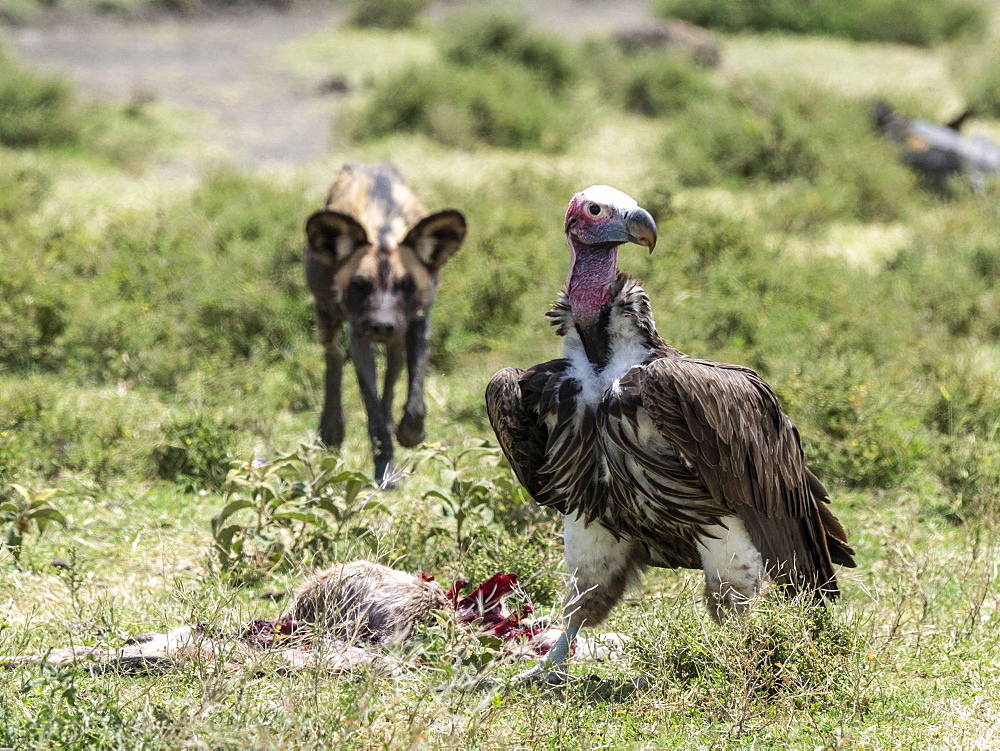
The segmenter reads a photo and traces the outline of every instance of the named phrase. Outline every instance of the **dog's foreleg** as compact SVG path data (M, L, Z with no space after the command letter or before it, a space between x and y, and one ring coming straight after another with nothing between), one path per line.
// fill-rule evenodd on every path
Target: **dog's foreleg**
M342 405L342 376L344 361L344 354L342 342L342 322L333 321L329 315L318 313L317 320L319 337L325 353L325 385L324 404L320 421L319 434L320 440L325 444L332 447L339 447L343 441L345 432Z
M375 360L371 341L349 325L350 354L357 374L359 387L367 414L369 435L375 460L375 481L380 484L392 468L393 446L389 420L383 409L383 405L378 396Z
M397 438L402 446L411 447L418 445L425 437L425 418L426 410L423 390L430 340L430 329L429 316L426 315L411 322L408 328L406 336L408 381L407 386L407 398L402 417L397 428Z
M385 349L386 363L381 401L383 410L387 420L391 425L393 413L394 389L405 362L405 356L402 342L392 342L387 344Z

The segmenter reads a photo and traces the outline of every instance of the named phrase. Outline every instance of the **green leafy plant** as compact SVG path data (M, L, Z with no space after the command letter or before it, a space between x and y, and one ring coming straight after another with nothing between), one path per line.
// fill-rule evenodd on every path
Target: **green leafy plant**
M502 641L492 634L480 633L457 620L452 613L435 611L434 620L418 627L417 632L420 638L411 645L404 645L400 651L413 654L447 681L461 685L465 682L470 683L493 663L502 652Z
M774 218L796 230L835 217L869 221L898 219L903 212L904 201L913 194L913 180L886 142L871 129L864 103L836 96L827 90L803 84L787 87L765 80L736 80L726 89L705 89L707 95L690 98L674 118L674 129L664 143L664 156L682 182L691 185L733 184L746 180L795 185Z
M484 459L495 462L499 460L499 451L484 442L470 446L451 454L435 446L425 451L425 458L445 466L441 474L442 485L424 492L424 500L441 502L442 521L437 531L451 533L458 548L464 551L478 532L490 526L495 519L491 502L496 486L492 480L482 477L479 471L479 462Z
M15 560L19 562L24 545L24 538L33 526L40 536L50 524L55 523L66 527L67 521L63 514L49 502L58 493L57 489L49 488L38 490L32 490L18 484L10 484L17 496L0 502L0 522L9 524L5 545L11 552Z
M500 450L485 441L476 441L456 451L448 452L437 446L428 447L417 461L432 461L443 465L440 485L432 488L424 493L424 500L440 502L441 521L436 532L452 535L458 550L466 551L478 534L499 524L500 520L496 513L500 497L515 498L520 505L527 500L526 491L514 481L508 470L486 474L482 471L488 467L496 468L502 460Z
M501 62L489 62L474 68L439 65L410 68L386 79L377 87L354 128L355 137L366 140L403 133L421 133L445 145L469 149L485 144L493 147L558 152L565 150L575 125L564 96L554 95L542 80L525 67Z
M376 497L380 490L371 488L371 479L365 474L345 469L342 460L314 446L303 444L296 450L268 462L260 458L241 463L230 471L226 481L226 505L211 522L215 550L221 569L231 580L252 581L272 572L286 570L297 564L319 564L327 560L330 549L346 534L353 541L371 539L374 534L370 526L358 523L358 515L368 512L391 513Z

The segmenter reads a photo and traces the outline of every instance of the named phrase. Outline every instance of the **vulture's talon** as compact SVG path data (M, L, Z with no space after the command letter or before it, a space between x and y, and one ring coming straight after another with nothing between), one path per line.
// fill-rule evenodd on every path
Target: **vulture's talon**
M544 674L539 674L533 682L536 685L544 687L557 688L565 687L569 679L569 674L564 671L554 671Z

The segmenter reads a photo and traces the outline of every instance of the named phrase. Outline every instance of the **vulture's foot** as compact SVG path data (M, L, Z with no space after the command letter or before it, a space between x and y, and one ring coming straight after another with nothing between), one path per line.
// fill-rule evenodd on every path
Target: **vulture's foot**
M487 677L483 676L466 683L455 682L439 687L438 691L449 691L454 690L472 692L488 691L497 692L513 688L524 687L555 688L565 686L570 677L568 671L564 669L550 670L544 669L541 664L508 678Z
M518 674L512 677L508 682L512 685L555 686L565 685L569 678L569 673L567 669L563 668L550 671L540 665Z

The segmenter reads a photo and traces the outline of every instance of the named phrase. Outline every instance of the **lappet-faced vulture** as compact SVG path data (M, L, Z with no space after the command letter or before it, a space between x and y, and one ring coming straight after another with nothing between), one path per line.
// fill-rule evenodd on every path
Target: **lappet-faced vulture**
M539 504L556 508L564 517L564 546L570 585L565 600L567 631L545 662L520 677L535 676L563 662L580 627L600 623L646 566L703 569L709 610L717 620L773 587L809 592L820 601L838 596L835 565L854 566L844 530L830 509L827 490L806 465L797 430L766 383L749 368L689 357L663 340L656 331L648 296L638 282L617 269L618 246L629 241L654 249L657 237L654 219L630 197L609 186L592 186L574 196L565 215L565 231L571 255L567 286L548 315L564 343L564 357L526 369L504 368L491 379L486 394L489 417L500 444L519 480Z

